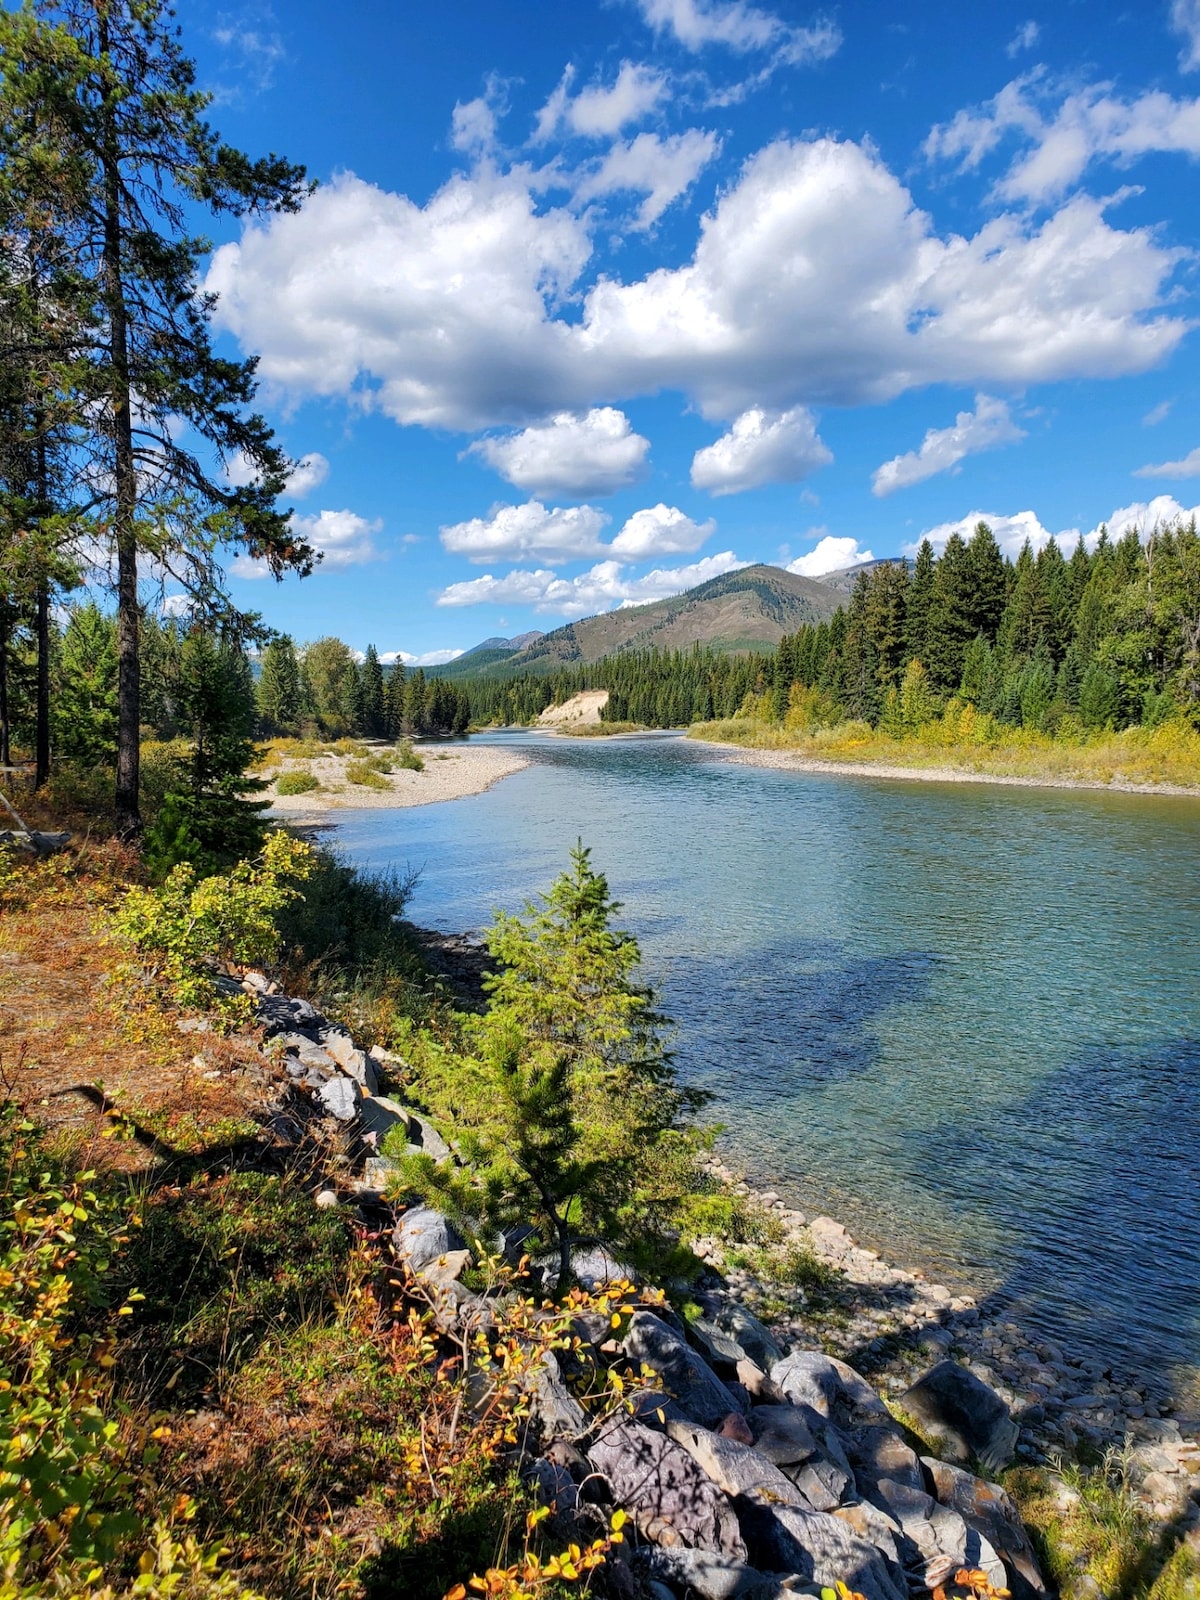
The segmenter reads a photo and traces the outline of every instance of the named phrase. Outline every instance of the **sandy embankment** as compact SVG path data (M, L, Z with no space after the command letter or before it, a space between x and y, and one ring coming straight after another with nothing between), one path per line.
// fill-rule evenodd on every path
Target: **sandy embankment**
M388 786L386 790L350 783L346 776L347 758L339 755L285 761L282 770L310 770L322 787L295 796L271 793L273 814L311 817L342 809L391 808L417 806L478 794L500 780L529 765L528 759L519 753L490 746L458 745L445 749L427 745L416 747L425 764L424 771L398 770L381 776ZM272 769L264 775L273 782L280 769Z
M1119 778L1103 781L1083 777L995 774L947 766L911 767L870 762L834 761L802 755L785 750L748 749L739 745L714 741L703 741L737 764L819 773L879 778L891 780L981 784L1058 789L1083 789L1154 795L1172 795L1200 798L1200 787L1158 782L1141 783Z
M602 722L601 713L609 698L609 691L605 690L579 692L561 705L547 707L538 718L539 725L557 729L574 726L598 725Z

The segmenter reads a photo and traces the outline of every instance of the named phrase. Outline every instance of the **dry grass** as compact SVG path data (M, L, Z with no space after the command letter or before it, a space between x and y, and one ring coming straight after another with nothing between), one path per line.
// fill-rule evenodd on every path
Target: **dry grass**
M1087 738L1080 736L1055 739L1029 730L988 727L989 720L960 716L923 727L918 735L898 740L859 721L806 733L781 724L740 717L692 726L690 736L707 741L734 744L746 749L786 751L802 759L842 763L866 768L891 766L936 774L941 771L1072 784L1153 786L1161 785L1200 790L1200 732L1176 721L1152 730L1138 728Z

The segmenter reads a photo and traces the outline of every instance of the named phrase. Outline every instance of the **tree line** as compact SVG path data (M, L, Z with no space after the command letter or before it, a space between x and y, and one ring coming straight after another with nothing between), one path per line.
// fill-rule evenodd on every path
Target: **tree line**
M856 719L903 735L935 717L954 696L1005 724L1051 734L1155 725L1176 715L1200 723L1200 539L1193 524L1155 528L1144 539L1132 528L1114 542L1104 529L1091 553L1081 539L1068 559L1052 540L1035 553L1027 540L1015 561L1003 556L989 526L980 522L969 541L954 533L939 558L925 539L913 559L881 563L859 573L848 603L827 620L785 636L771 655L725 655L705 649L629 652L546 676L493 674L464 679L475 723L526 723L583 689L609 689L604 719L664 728L729 717L752 705L757 715L819 727Z

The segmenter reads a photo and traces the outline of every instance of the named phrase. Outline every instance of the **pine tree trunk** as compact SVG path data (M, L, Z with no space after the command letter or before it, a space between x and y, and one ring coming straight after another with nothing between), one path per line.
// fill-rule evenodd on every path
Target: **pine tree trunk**
M127 317L122 272L122 227L119 172L114 107L110 96L104 106L106 125L102 155L105 214L103 258L104 294L109 323L110 393L113 432L115 495L114 536L117 559L118 720L116 786L116 824L120 837L138 836L142 828L139 805L140 666L136 523L137 485L132 426ZM106 17L100 12L99 53L107 54L109 43Z
M8 692L8 649L9 623L7 613L0 609L0 766L8 766L11 760L10 747Z
M37 587L35 621L36 665L35 788L40 788L48 780L50 771L50 665L49 586L44 569ZM49 512L49 489L45 431L39 416L37 448L37 496L40 522Z

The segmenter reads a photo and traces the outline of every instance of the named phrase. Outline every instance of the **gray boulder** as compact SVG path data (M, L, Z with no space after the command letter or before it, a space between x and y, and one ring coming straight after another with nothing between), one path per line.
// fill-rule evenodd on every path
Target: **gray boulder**
M955 1512L943 1506L922 1491L882 1478L868 1498L897 1524L901 1530L900 1553L903 1566L910 1578L929 1590L945 1582L960 1568L983 1569L996 1587L1006 1587L1005 1569L991 1546Z
M925 1374L900 1398L900 1406L917 1421L921 1430L952 1463L963 1465L977 1459L987 1471L999 1471L1012 1461L1019 1431L1000 1396L968 1369L951 1360L943 1360Z
M1045 1600L1048 1591L1031 1542L1014 1503L1002 1487L974 1476L956 1467L929 1457L922 1457L933 1494L940 1503L956 1512L987 1541L1004 1563L1013 1600Z
M393 1244L397 1257L413 1271L418 1271L443 1256L465 1248L465 1241L451 1223L442 1214L429 1207L421 1206L407 1210L393 1229Z
M376 1149L380 1148L384 1139L395 1127L402 1126L407 1136L409 1125L409 1112L400 1103L387 1097L372 1094L363 1100L360 1111L360 1125L363 1136L372 1142Z
M353 1039L348 1032L338 1029L323 1029L320 1036L323 1048L343 1072L354 1079L369 1094L374 1095L378 1089L378 1081L374 1065L364 1052L356 1047Z
M358 1086L353 1080L340 1076L335 1076L321 1082L314 1095L325 1111L341 1122L351 1122L356 1118L361 1100L361 1093Z
M716 1376L697 1353L689 1348L684 1338L651 1313L639 1310L633 1316L624 1344L627 1355L655 1373L668 1393L673 1396L688 1417L706 1427L716 1428L730 1412L743 1409L734 1395Z
M859 1493L867 1499L880 1480L886 1479L924 1493L925 1483L920 1462L915 1452L906 1445L898 1428L893 1425L877 1424L857 1429L845 1436L845 1447Z
M867 1382L845 1363L817 1351L795 1352L772 1366L770 1376L792 1401L809 1405L821 1416L844 1430L891 1419L887 1408Z
M545 1442L561 1437L576 1438L582 1435L588 1427L588 1418L579 1402L571 1392L563 1378L557 1358L548 1350L543 1356L528 1386L531 1419L540 1438Z
M801 1492L779 1469L753 1448L690 1422L682 1422L668 1419L665 1425L666 1434L681 1446L723 1493L732 1498L744 1497L749 1500L807 1507L809 1503Z
M748 1596L766 1594L775 1580L734 1557L679 1547L644 1547L636 1552L633 1559L635 1571L666 1584L672 1589L700 1600L747 1600Z
M869 1600L907 1600L907 1588L900 1573L890 1568L883 1553L836 1516L788 1505L773 1506L748 1503L741 1510L740 1521L752 1563L766 1570L798 1574L802 1581L815 1587L834 1587L839 1580Z
M632 1268L621 1262L600 1244L583 1250L573 1251L571 1257L571 1269L576 1282L583 1288L592 1292L601 1291L613 1283L620 1281L638 1282L638 1276Z
M726 1363L734 1369L740 1361L748 1360L764 1371L782 1359L782 1351L768 1329L744 1307L731 1303L722 1306L712 1315L698 1317L689 1325L689 1332L710 1360Z
M429 1155L437 1163L450 1159L452 1153L449 1146L436 1129L428 1120L416 1112L406 1108L411 1143L409 1148Z
M626 1510L644 1537L655 1544L713 1551L744 1560L746 1553L735 1513L724 1496L683 1449L666 1436L637 1423L613 1419L604 1428L587 1453L594 1469L606 1478L614 1501Z
M810 1407L799 1404L755 1406L747 1418L758 1452L779 1467L786 1477L797 1486L816 1510L833 1511L854 1487L853 1476L836 1431Z

